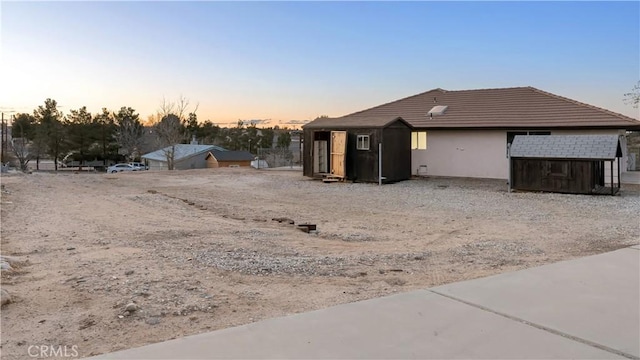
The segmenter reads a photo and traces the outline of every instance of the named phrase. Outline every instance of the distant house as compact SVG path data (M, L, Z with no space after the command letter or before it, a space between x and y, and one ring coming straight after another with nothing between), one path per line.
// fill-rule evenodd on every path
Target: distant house
M218 146L212 145L177 144L176 144L174 148L174 169L178 170L207 168L207 162L206 158L210 151L226 152L227 150ZM142 155L141 157L148 165L150 170L167 170L167 153L171 151L171 146Z
M251 161L254 160L254 156L247 151L224 151L214 149L214 150L209 151L205 157L206 163L206 168L233 167L251 167Z
M531 87L447 91L439 88L337 118L324 120L334 129L360 121L364 122L379 118L391 119L400 117L412 127L411 142L411 152L398 161L410 164L411 174L416 175L507 179L509 175L509 162L506 149L516 135L625 135L626 131L640 131L640 121L623 115ZM627 170L627 149L625 138L621 137L622 169L618 170L616 161L613 171L609 168L605 169L605 180L611 182L611 172L616 178L619 170L623 181L631 175ZM314 152L310 151L308 141L315 140L305 138L304 163L306 175L314 173ZM304 126L306 136L309 128L315 126L313 122ZM331 169L331 158L327 156L328 168ZM386 166L394 163L383 162L383 174Z

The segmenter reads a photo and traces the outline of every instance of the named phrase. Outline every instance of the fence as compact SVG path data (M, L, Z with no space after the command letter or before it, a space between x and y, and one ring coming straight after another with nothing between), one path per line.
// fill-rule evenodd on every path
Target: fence
M287 148L284 149L280 148L258 148L258 156L259 160L265 160L270 168L292 166L299 165L299 154L296 153Z

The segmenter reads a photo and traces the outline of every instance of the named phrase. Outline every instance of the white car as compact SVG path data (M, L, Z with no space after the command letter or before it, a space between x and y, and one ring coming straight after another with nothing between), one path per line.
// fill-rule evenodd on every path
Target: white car
M119 163L121 164L116 164L108 167L107 169L107 173L116 173L126 171L137 171L137 170L133 165L125 163Z
M148 170L148 168L144 163L136 162L130 162L129 164L133 166L136 170Z

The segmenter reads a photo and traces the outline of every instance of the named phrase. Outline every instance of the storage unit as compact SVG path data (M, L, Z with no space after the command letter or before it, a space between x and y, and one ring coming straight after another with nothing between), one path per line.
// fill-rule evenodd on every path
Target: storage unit
M614 195L620 190L620 160L622 153L619 136L615 135L542 135L530 136L516 135L509 150L510 166L510 188L520 190L583 194L607 194Z
M303 148L303 171L305 176L316 178L330 177L354 181L391 183L411 178L411 135L412 127L400 117L344 117L342 118L319 118L303 126L304 144L312 144Z
M211 150L205 157L207 168L230 167L250 167L252 161L255 157L247 151L229 151Z

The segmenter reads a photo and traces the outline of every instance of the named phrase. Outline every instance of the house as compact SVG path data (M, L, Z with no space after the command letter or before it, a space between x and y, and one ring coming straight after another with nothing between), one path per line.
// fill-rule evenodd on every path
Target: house
M345 117L337 119L327 118L319 118L303 126L304 140L303 157L304 162L303 169L304 175L310 177L328 177L367 182L395 182L409 179L411 175L410 159L411 153L411 137L412 127L400 117L385 116L375 117L361 116L357 117Z
M620 190L620 174L613 171L615 165L620 172L620 160L622 152L619 135L556 135L528 136L516 135L509 150L510 166L510 188L519 190L555 192L581 194L607 194L614 195ZM605 187L605 171L609 167L609 187Z
M516 135L624 135L625 131L640 130L640 121L600 108L530 87L450 91L439 88L344 116L335 121L349 123L355 119L380 118L401 118L413 127L411 147L411 155L397 160L410 163L411 173L417 175L507 179L509 174L509 161L507 157L507 145L511 143ZM622 164L626 164L626 145L622 139ZM312 158L305 158L305 167L312 166ZM305 157L311 156L312 152L305 151Z
M206 157L210 151L226 151L226 149L213 145L178 144L166 147L143 155L140 157L147 163L150 170L167 170L167 154L174 150L174 155L173 159L174 163L174 169L178 170L206 168L207 164Z
M254 156L247 151L221 151L216 149L209 151L205 158L207 168L230 167L251 167L251 161L254 160Z

